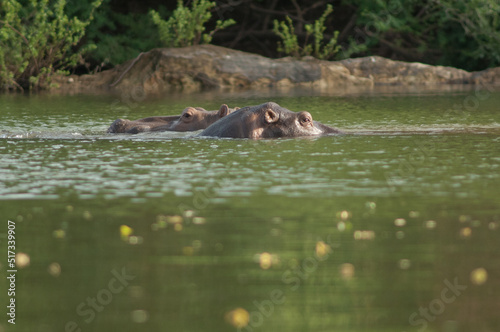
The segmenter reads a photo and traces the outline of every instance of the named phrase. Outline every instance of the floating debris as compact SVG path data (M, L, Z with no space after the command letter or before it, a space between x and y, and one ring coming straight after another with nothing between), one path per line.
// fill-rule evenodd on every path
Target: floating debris
M371 240L375 238L375 232L370 230L356 230L354 233L354 239L357 240Z
M409 217L412 218L416 218L420 216L420 212L416 211L410 211L409 213Z
M176 223L175 225L174 223L174 230L177 231L182 231L183 227L184 226L180 223Z
M48 267L48 273L53 276L58 278L61 272L61 267L59 263L55 262L52 262Z
M462 223L466 222L470 220L470 217L466 215L460 215L458 219L461 223Z
M341 232L343 232L346 228L346 224L342 221L340 222L338 222L337 225L337 229Z
M19 252L15 255L16 267L20 268L24 268L29 266L30 264L30 257L28 254L21 252Z
M482 268L477 268L472 271L471 270L470 276L471 282L476 285L480 285L484 284L487 280L488 278L488 274L485 268L480 267Z
M399 268L405 270L409 269L411 265L411 263L409 259L400 259L398 263Z
M337 217L344 221L350 218L351 217L351 213L349 211L345 210L342 211L337 213Z
M62 229L56 229L58 230L54 230L53 233L54 238L62 239L65 238L66 232Z
M259 264L262 269L268 269L271 267L272 263L272 255L269 253L265 252L259 255Z
M166 222L169 223L174 224L178 224L183 222L183 217L179 215L175 215L173 216L166 216Z
M402 227L406 225L406 220L403 218L398 218L394 220L394 224L399 227Z
M194 224L199 225L204 224L206 223L206 219L203 217L194 217L192 221L193 223Z
M424 224L427 229L433 229L435 228L437 224L436 221L432 220L427 220Z
M259 263L260 267L265 270L269 269L271 266L279 263L279 260L277 256L269 253L268 252L264 252L260 254L256 254L254 257L254 261Z
M139 236L130 236L128 239L129 244L135 245L140 244L144 243L143 242L143 237Z
M91 215L90 211L87 211L87 210L83 212L83 218L88 221L92 219L92 213Z
M247 326L249 322L250 315L249 315L248 311L242 308L239 307L235 309L230 311L225 314L225 319L228 323L236 328L242 328Z
M193 210L187 210L183 212L183 216L186 218L190 218L194 217L195 213Z
M186 246L182 248L183 255L188 256L193 256L194 252L194 248L191 246Z
M74 211L74 207L70 205L69 205L67 206L66 207L66 211L70 213Z
M149 317L149 313L145 310L139 309L140 310L135 310L131 312L131 318L133 322L138 323L144 323L148 321Z
M397 231L395 235L397 239L401 240L402 239L405 237L405 233L402 231Z
M488 225L488 228L491 230L496 230L498 227L498 223L494 222L490 222Z
M470 237L472 232L472 231L470 227L465 227L460 230L460 236L464 238Z
M345 263L340 265L340 274L343 280L349 280L353 278L355 273L355 268L353 264L349 263Z
M330 246L324 242L322 241L320 241L316 243L315 251L316 255L318 258L322 258L326 256L332 251Z
M126 225L121 225L120 228L120 235L122 240L128 242L130 236L133 232L133 229L130 227Z
M275 224L279 224L282 223L282 218L280 217L274 217L270 220Z
M376 209L376 203L374 202L366 202L365 205L368 209L372 210Z

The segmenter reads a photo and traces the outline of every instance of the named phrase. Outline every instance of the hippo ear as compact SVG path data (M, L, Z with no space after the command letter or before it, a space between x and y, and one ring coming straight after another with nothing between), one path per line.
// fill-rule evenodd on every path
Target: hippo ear
M229 108L226 104L222 104L220 107L219 111L218 112L218 116L221 118L226 116L230 113Z
M278 121L279 120L279 116L276 112L269 108L265 112L265 119L266 123L274 123Z

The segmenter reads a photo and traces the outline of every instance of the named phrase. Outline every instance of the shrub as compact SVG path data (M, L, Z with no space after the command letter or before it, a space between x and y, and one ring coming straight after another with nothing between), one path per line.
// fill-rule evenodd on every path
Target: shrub
M357 22L358 28L363 38L358 38L359 44L364 45L369 52L389 57L411 61L416 61L457 67L469 70L477 70L500 65L500 21L497 16L500 11L500 3L496 0L428 0L422 1L408 0L375 1L369 0L356 0L349 3L357 6L359 15Z
M184 7L182 0L178 0L178 5L172 15L167 21L163 20L157 12L153 10L149 11L153 21L158 26L160 38L166 47L182 47L201 44L202 43L210 43L214 33L236 23L231 19L223 21L219 19L216 23L216 28L207 34L203 33L205 29L204 25L210 20L211 16L210 9L215 6L215 2L211 2L207 0L194 0L191 7L192 8Z
M278 51L298 58L304 56L313 56L319 59L328 59L333 58L340 49L340 45L337 45L337 40L339 32L335 31L333 36L327 43L323 43L325 27L325 20L333 11L333 7L328 4L326 9L322 16L312 24L306 24L304 27L306 32L305 37L304 46L300 48L297 33L296 35L293 22L288 15L286 18L286 22L274 20L273 32L282 39L282 42L278 42ZM312 35L314 43L310 45L309 39Z
M51 78L55 73L63 73L68 66L75 66L81 57L82 53L91 49L91 45L74 52L75 49L84 35L87 26L93 18L93 12L100 4L102 0L95 0L91 5L91 9L88 19L83 21L75 17L69 18L64 12L66 4L65 0L58 0L49 5L49 0L29 0L28 5L24 6L16 0L0 0L0 84L2 89L22 89L42 88L50 86Z

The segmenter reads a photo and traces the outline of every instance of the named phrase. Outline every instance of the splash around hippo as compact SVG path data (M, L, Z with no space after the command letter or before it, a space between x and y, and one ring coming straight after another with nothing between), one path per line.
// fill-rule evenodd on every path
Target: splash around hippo
M321 136L338 134L342 134L343 132L335 128L324 125L314 120L309 112L304 111L300 112L293 112L273 102L268 102L260 105L244 107L217 121L201 132L198 136L205 137L248 138L256 139L265 138L293 137L316 136Z

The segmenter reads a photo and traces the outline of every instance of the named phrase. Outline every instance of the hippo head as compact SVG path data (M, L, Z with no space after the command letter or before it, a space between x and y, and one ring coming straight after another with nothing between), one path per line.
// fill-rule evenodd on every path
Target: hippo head
M203 136L245 138L269 138L288 137L317 136L342 133L338 129L332 128L313 120L311 114L305 111L299 112L293 112L272 102L269 102L261 105L242 108L207 128L199 135Z
M184 109L181 115L173 116L155 116L132 121L123 119L118 119L111 124L107 131L109 133L127 133L134 134L142 132L147 132L154 131L158 132L163 131L194 131L206 128L213 123L223 117L238 109L237 107L233 109L224 104L222 104L219 110L213 111L206 111L205 109L198 107L188 107Z
M188 107L184 109L179 118L169 124L154 128L151 129L151 131L183 131L181 132L190 131L195 131L207 128L209 126L213 123L231 113L236 109L231 109L225 104L223 104L218 111L206 111L205 109L197 107Z

